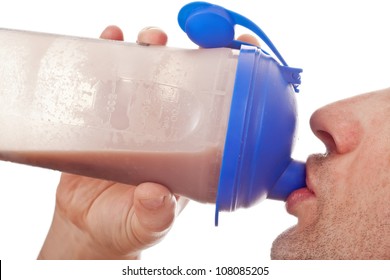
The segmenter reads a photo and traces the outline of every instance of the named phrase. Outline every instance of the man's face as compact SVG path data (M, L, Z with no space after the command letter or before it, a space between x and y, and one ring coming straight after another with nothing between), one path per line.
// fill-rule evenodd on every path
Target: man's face
M286 203L287 211L298 218L298 224L284 232L274 241L270 256L275 259L390 259L390 88L337 102L326 106L318 110L313 114L310 122L313 131L317 137L322 140L327 148L327 154L309 156L307 163L307 188L298 190L290 195Z

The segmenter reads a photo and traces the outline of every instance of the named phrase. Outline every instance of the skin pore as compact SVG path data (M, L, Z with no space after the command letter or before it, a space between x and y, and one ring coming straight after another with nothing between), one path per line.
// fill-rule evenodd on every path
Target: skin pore
M307 185L314 195L291 206L287 205L288 212L298 218L298 224L283 233L274 241L271 253L272 259L390 259L390 125L388 121L390 117L390 88L354 97L328 105L316 111L311 118L311 126L313 131L324 143L327 149L327 153L310 156L307 162Z

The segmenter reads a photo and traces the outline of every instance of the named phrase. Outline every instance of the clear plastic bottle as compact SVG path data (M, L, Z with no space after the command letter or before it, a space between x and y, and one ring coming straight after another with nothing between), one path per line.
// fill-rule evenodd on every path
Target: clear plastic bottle
M151 181L163 184L176 193L201 202L216 202L220 210L228 210L249 206L262 197L273 196L278 199L284 199L286 194L304 182L304 165L292 161L290 157L294 135L296 115L293 79L295 69L279 65L273 58L254 47L244 47L239 53L227 48L189 50L157 46L146 47L130 43L28 32L2 29L0 33L0 159L131 184ZM294 177L284 184L282 193L278 185L285 173Z

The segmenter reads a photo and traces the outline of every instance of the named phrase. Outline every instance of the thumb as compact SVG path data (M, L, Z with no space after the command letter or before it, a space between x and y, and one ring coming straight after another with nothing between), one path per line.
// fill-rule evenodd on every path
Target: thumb
M153 183L144 183L136 187L134 194L134 202L133 206L134 212L130 221L130 229L128 232L133 236L129 239L135 242L134 247L140 250L151 246L159 242L164 237L171 227L175 218L176 208L176 200L174 195L165 187L161 185Z

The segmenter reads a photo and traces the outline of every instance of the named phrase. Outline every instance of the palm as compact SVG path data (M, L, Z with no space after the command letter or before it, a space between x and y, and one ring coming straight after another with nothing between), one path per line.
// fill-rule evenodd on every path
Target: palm
M57 209L63 218L67 219L88 236L103 248L114 249L120 253L124 254L137 248L137 249L143 244L135 244L133 237L133 229L131 228L134 211L133 202L135 187L116 183L108 181L104 181L90 178L64 174L61 179L57 192Z

